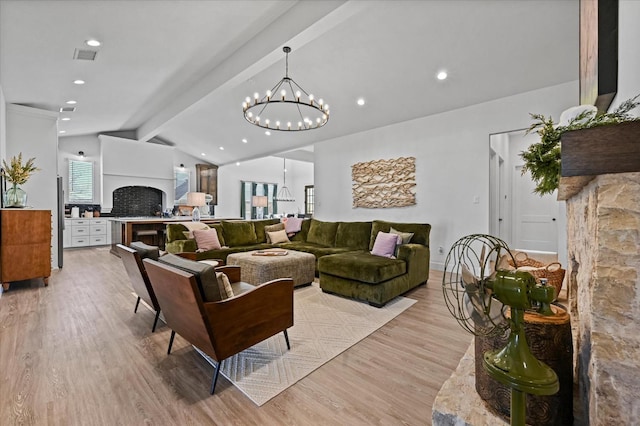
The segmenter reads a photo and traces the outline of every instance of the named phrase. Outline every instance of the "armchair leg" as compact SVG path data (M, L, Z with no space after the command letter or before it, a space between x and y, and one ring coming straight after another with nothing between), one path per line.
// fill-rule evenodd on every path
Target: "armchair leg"
M167 352L168 356L170 354L174 339L176 332L172 330L171 334L168 348Z
M289 349L290 351L290 342L288 336L287 329L283 330L284 335L288 351Z
M213 376L210 390L210 394L213 395L216 386L217 380L219 373L222 361L218 361L216 365Z
M141 299L142 298L138 297L137 298L136 304L134 309L134 313L137 313L137 310Z
M156 313L152 329L152 332L156 332L155 331L158 321L160 313L160 311L159 309Z

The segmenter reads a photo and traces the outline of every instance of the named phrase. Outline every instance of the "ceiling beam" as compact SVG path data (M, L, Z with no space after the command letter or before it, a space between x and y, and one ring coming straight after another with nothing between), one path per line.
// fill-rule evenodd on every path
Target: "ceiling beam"
M139 126L137 130L138 141L147 141L160 133L173 120L184 114L204 99L226 89L237 86L282 59L281 47L287 43L294 48L298 48L321 36L362 9L365 2L351 1L346 2L342 1L301 1L296 3L255 37L230 54L225 60L194 84L187 88Z

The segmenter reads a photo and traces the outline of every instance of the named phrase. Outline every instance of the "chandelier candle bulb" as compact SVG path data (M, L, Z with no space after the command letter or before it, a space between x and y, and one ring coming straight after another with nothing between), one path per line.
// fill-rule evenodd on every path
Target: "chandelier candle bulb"
M284 90L281 91L282 101L284 101L286 96L286 91Z
M280 121L276 121L276 130L279 130L280 126Z
M299 91L297 91L295 95L296 95L296 102L299 102L300 100L301 92Z

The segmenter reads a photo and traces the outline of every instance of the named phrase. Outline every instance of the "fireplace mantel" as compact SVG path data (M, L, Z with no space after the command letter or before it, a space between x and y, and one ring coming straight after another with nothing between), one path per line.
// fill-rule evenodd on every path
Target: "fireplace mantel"
M615 173L640 172L640 121L633 121L617 124L572 131L562 134L561 145L561 176L558 194L558 200L566 200L575 195L597 175Z
M640 122L628 122L619 124L569 132L562 136L562 175L558 198L567 200L568 281L567 286L574 333L575 377L577 383L574 401L574 417L577 424L604 425L637 423L640 406L637 402L637 390L640 386L640 377L636 372L640 366L640 326L637 319L640 315L640 256L640 204Z

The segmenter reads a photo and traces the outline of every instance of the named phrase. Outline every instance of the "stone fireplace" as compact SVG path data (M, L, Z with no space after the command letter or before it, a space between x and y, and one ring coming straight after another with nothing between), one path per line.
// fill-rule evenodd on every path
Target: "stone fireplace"
M111 214L116 217L143 216L157 216L162 213L163 194L161 190L155 188L143 186L127 186L115 189L112 194L113 203L112 205Z

